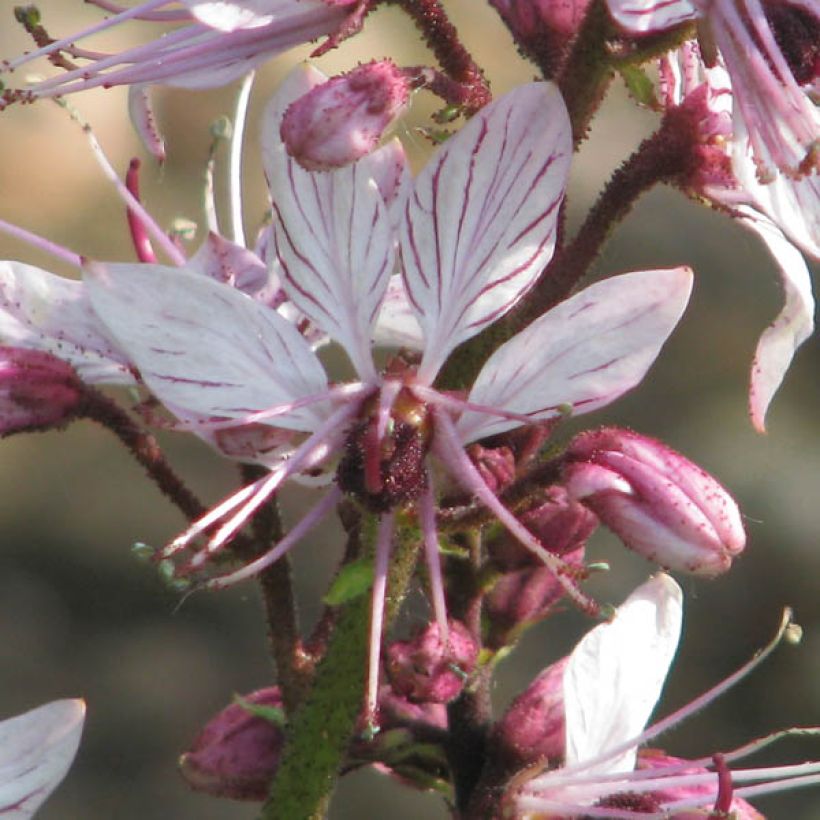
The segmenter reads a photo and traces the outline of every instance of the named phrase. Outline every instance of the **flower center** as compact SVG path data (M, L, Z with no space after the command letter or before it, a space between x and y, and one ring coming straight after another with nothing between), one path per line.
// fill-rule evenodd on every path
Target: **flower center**
M803 85L811 83L820 73L820 21L807 9L785 2L770 2L764 4L765 14L778 45L797 83Z

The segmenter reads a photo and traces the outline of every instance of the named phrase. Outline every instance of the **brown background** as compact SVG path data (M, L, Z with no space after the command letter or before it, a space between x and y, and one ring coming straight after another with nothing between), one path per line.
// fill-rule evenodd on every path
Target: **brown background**
M0 713L9 715L55 697L84 696L90 704L86 732L75 768L41 813L43 820L252 819L254 808L192 795L174 772L174 759L206 719L232 696L269 683L271 675L254 585L190 599L182 606L128 550L135 540L160 545L183 524L106 432L83 422L64 433L17 437L0 442ZM641 388L587 423L618 422L662 438L720 477L741 501L751 544L730 575L711 583L682 578L688 599L686 634L658 714L669 713L734 669L770 637L784 605L792 605L807 634L800 648L783 647L766 665L702 715L661 739L670 753L693 756L728 749L776 728L820 722L820 616L816 527L819 493L817 342L805 344L771 412L768 436L754 434L745 414L747 374L757 335L780 307L773 264L753 237L667 188L647 195L609 243L598 274L689 263L698 274L694 300L681 326ZM120 203L97 169L81 135L56 106L45 102L0 114L0 216L93 258L133 259ZM149 167L143 181L145 200L163 225L178 215L201 221L199 190L211 121L230 110L233 92L193 93L165 90L155 96L169 143L171 159L162 173ZM608 174L652 127L654 116L630 106L617 84L574 168L570 199L576 223ZM334 818L444 818L436 798L420 796L367 771L346 779L331 812ZM508 34L481 1L447 2L497 93L534 75L513 53ZM533 631L499 673L496 694L499 709L545 665L568 650L589 624L569 611ZM369 57L390 54L402 65L429 60L404 18L391 9L372 16L365 35L319 64L329 74ZM115 89L74 98L119 168L140 151L125 116L124 93ZM237 483L236 470L181 436L164 439L180 469L204 498L213 502ZM254 139L260 108L286 68L306 49L266 65L255 90L245 171L247 228L253 229L263 214L265 193ZM309 624L339 549L329 532L298 547L296 559L304 619ZM595 541L590 555L610 560L615 570L593 590L601 600L619 601L651 569L607 535ZM78 0L43 0L40 6L52 35L65 35L101 17ZM812 820L820 815L818 793L799 792L757 801L769 817ZM424 123L435 102L419 94L409 121L398 128L419 163L427 148L412 126ZM28 44L13 22L10 1L0 3L0 56L15 55ZM49 258L0 234L0 258L22 259L67 274ZM820 758L820 744L790 742L758 758L766 762ZM153 27L138 23L94 42L101 48L118 48L146 37ZM296 515L307 499L286 493L288 514Z

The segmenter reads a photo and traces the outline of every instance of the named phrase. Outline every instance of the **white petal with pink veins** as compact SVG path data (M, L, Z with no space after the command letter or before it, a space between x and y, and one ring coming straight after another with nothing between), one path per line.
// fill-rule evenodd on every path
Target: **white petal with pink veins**
M57 276L33 266L17 262L5 261L0 263L0 343L48 352L72 365L84 381L91 383L129 384L134 382L127 366L127 360L96 316L81 282Z
M80 741L85 715L85 703L81 700L59 700L41 706L23 714L0 722L0 816L6 820L27 820L32 817L65 776L73 761Z
M564 698L566 718L566 767L589 762L595 774L631 772L635 765L637 742L611 757L607 752L638 737L644 729L659 698L678 645L682 623L682 590L669 575L659 574L636 589L618 609L612 621L600 625L589 632L571 653L564 675Z
M750 413L753 424L758 431L764 432L766 412L790 365L796 350L812 333L814 328L814 302L809 271L799 250L791 244L776 226L750 209L740 208L744 216L740 221L743 225L754 232L763 240L772 256L778 264L785 297L785 303L779 315L760 337L752 367L749 402Z
M607 4L611 15L620 26L628 31L643 33L653 33L665 30L695 18L697 14L695 7L687 0L608 0Z
M687 267L632 273L614 277L592 285L549 311L499 348L484 365L468 397L469 402L529 416L533 421L549 419L567 411L580 414L602 407L638 384L654 361L685 309L692 288L692 273ZM458 431L465 443L518 426L521 422L467 410L457 423Z
M407 202L401 238L402 261L408 294L425 334L426 350L418 377L430 383L452 349L506 313L527 290L552 256L558 210L563 198L572 151L570 122L559 90L551 83L533 83L519 87L482 109L454 136L450 138L422 171Z
M328 386L322 366L298 331L277 313L232 288L195 274L155 265L92 265L86 270L85 277L93 307L138 368L145 383L164 403L196 414L239 419L262 410L290 403L325 392ZM304 431L313 431L328 413L327 403L311 403L274 416L268 421L275 426Z

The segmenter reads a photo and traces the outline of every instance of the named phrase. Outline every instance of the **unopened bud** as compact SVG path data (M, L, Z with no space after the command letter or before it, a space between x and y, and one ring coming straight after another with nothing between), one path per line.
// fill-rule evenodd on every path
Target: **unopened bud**
M345 74L334 77L316 87L290 105L282 119L281 136L289 154L308 170L327 170L351 163L374 150L385 131L407 107L411 86L411 79L389 60L379 60L362 65Z
M443 641L437 623L431 623L409 641L395 642L388 647L386 664L389 679L395 692L413 702L447 703L455 699L461 692L467 677L474 667L478 654L478 646L464 625L456 621L450 621L447 641Z
M283 705L279 687L269 687L246 695L243 699L246 705L235 703L224 709L209 721L193 743L190 751L182 755L179 762L181 774L193 789L216 796L239 800L263 801L267 798L271 782L277 770L284 742L284 731L275 722L252 713L251 706L279 709Z
M473 444L468 449L468 453L487 486L497 495L504 491L515 480L515 462L512 450L508 447L485 448L479 444Z
M0 436L23 431L42 430L63 425L75 415L82 400L83 386L73 368L66 362L46 352L12 347L0 347Z
M715 576L729 569L732 559L745 547L745 535L738 507L727 491L714 478L680 454L658 441L614 426L576 436L567 448L564 484L571 497L583 502L631 549L666 568L706 576Z
M489 748L496 764L501 766L505 771L516 771L540 761L563 760L565 752L565 717L563 693L564 670L568 659L564 658L550 666L538 675L528 688L515 699L494 728Z

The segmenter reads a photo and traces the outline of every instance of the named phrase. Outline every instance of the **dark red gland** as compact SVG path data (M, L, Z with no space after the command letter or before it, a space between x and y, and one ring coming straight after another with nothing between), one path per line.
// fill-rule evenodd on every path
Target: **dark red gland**
M650 793L643 793L625 792L612 795L599 801L597 805L601 807L626 810L638 813L651 813L658 812L661 808L661 804L659 800Z
M805 8L776 0L764 3L765 14L778 45L798 85L811 84L820 73L820 20Z
M364 415L355 422L348 435L337 471L337 481L340 488L355 498L371 512L383 513L416 500L429 485L424 461L429 448L431 432L431 421L428 407L403 388L393 405L385 435L378 441L378 397L365 405Z

